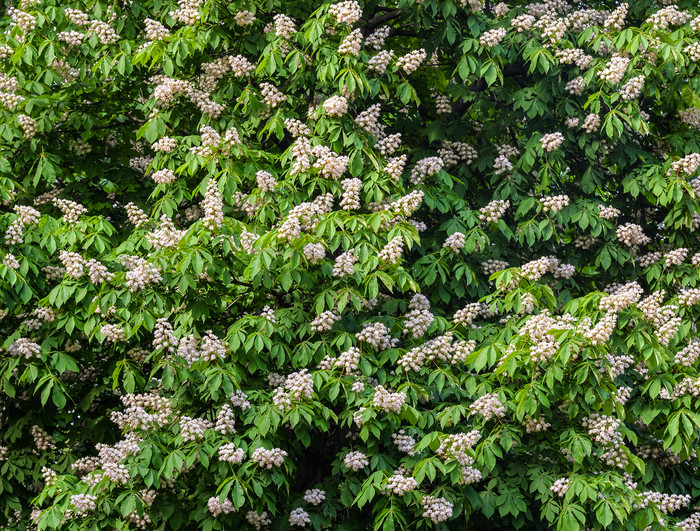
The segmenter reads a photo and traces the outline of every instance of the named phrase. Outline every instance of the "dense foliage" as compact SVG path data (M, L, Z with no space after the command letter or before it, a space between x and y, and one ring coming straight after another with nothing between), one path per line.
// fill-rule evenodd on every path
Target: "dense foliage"
M413 529L699 529L700 382L698 336L700 244L700 11L696 0L615 2L436 0L327 1L126 0L122 2L21 0L5 8L0 39L0 348L0 525L5 529Z

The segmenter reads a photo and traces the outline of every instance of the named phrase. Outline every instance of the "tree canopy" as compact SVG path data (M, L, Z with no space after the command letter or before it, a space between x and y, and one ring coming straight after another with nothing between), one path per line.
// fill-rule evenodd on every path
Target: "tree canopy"
M700 251L700 10L696 0L581 1L383 0L379 1L195 0L68 1L18 0L0 19L0 496L2 529L275 529L587 529L700 530L700 464L699 281Z

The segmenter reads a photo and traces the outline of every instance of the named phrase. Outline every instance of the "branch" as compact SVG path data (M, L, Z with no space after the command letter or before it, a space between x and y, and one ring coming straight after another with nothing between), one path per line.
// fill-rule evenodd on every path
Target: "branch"
M375 16L367 21L363 28L368 32L376 27L397 17L401 13L402 9L394 9L396 10L389 11L383 14Z

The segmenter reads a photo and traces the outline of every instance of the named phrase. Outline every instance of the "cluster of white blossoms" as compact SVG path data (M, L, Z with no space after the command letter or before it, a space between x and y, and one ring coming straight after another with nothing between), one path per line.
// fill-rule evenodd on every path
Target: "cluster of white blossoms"
M601 123L601 119L599 115L591 113L587 115L581 127L589 134L595 132L599 129Z
M423 508L422 517L430 519L435 524L445 521L452 517L453 511L453 504L444 498L441 498L427 495L420 501Z
M279 226L279 237L291 240L299 237L303 231L311 231L315 229L320 217L332 211L333 205L333 195L329 193L319 196L312 202L304 202L296 206L290 210L285 221ZM323 250L322 244L315 244L321 246L318 252Z
M367 46L372 48L377 51L381 50L384 46L386 38L390 37L391 29L388 25L384 25L377 28L370 34L366 37L365 42Z
M320 505L326 498L326 494L323 490L314 488L312 489L306 490L304 496L304 500L308 503L315 506Z
M352 470L357 471L364 468L369 465L369 461L366 456L366 455L358 451L352 451L345 455L343 462L345 467Z
M35 136L37 129L37 124L35 120L29 116L24 114L17 115L17 120L23 130L23 135L25 139L29 139Z
M359 209L361 205L360 200L360 191L362 187L362 181L357 178L350 178L342 180L341 184L343 192L340 204L341 208L345 210L350 210Z
M366 342L370 344L375 348L379 350L383 350L395 347L398 343L398 339L391 337L390 330L383 323L377 322L372 323L365 323L362 330L356 334L356 338L360 341Z
M665 256L664 262L667 267L674 265L681 265L687 257L689 250L686 248L679 248L668 252Z
M398 393L392 393L388 391L381 385L376 385L373 400L373 405L385 412L391 412L400 413L406 401L406 394L402 392Z
M313 379L306 368L296 372L289 374L286 379L284 385L285 388L290 394L291 399L296 400L311 399L313 392Z
M418 482L412 477L407 475L405 470L398 469L393 475L388 477L386 481L386 491L395 495L401 496L416 489L418 486Z
M546 422L544 416L537 417L537 418L526 415L523 423L525 427L527 433L533 433L545 431L552 426L550 423Z
M644 245L650 242L650 238L644 234L642 227L636 224L631 223L627 223L618 227L616 233L619 240L623 243L628 246Z
M448 248L455 252L457 252L465 246L466 242L466 237L463 233L459 232L455 232L446 238L443 244L443 248Z
M158 21L148 18L144 19L145 30L144 30L147 41L158 41L168 37L170 37L170 31Z
M416 440L412 436L406 435L405 430L401 429L396 433L392 433L392 438L395 445L397 446L398 450L409 455L414 455L415 451Z
M292 19L287 16L283 14L278 14L273 17L274 26L274 30L276 35L284 38L289 38L293 36L296 32L296 25Z
M681 350L675 354L674 362L688 367L693 366L700 355L700 341L694 339L689 342L689 344Z
M579 96L582 95L586 87L586 81L581 75L567 82L565 86L565 90L571 94Z
M537 19L533 16L528 14L521 14L511 19L511 23L512 27L516 29L517 32L524 32L530 30L533 26Z
M413 338L418 338L423 336L435 319L433 314L428 309L415 309L407 313L403 325L403 333L408 334L410 333Z
M218 496L210 497L207 504L207 507L214 517L217 517L221 514L228 514L236 510L235 509L233 503L229 499L225 499L222 503Z
M411 171L410 182L415 185L420 184L425 178L433 176L443 168L445 162L439 157L428 157L418 161Z
M158 184L169 184L177 180L177 176L175 175L174 171L170 169L165 168L156 171L151 174L151 179Z
M287 457L287 452L279 448L274 448L270 450L260 447L253 451L251 458L253 462L264 468L271 469L274 467L280 467L284 462L285 457Z
M610 60L606 67L602 69L598 72L598 77L602 80L614 84L620 83L624 76L627 68L630 62L630 58L619 55L614 55Z
M480 397L470 405L469 409L472 413L482 415L485 421L495 417L499 418L505 416L506 411L504 406L500 401L497 393L489 393L491 394L486 394Z
M554 482L554 484L550 487L550 491L557 496L561 497L565 496L569 488L570 484L570 480L567 478L560 478Z
M289 522L290 526L304 527L311 522L309 514L305 510L301 508L296 508L291 511L289 517Z
M41 346L27 338L21 337L13 342L7 349L7 353L12 356L16 356L21 355L28 359L30 359L34 357L40 359L41 357Z
M419 50L414 50L403 56L397 59L397 66L403 70L407 74L414 72L422 63L427 57L427 52L423 49L417 49Z
M347 112L348 108L348 103L346 98L338 95L334 95L325 100L323 104L323 108L328 116L342 116Z
M333 276L343 277L354 273L353 266L359 259L354 248L347 251L341 254L336 258L332 272Z
M260 170L256 172L256 181L257 185L262 191L267 192L272 192L277 185L277 181L271 173L264 170Z
M549 212L555 213L563 208L569 205L570 201L569 196L565 195L558 195L556 196L548 196L544 197L541 201L543 206L543 212Z
M180 432L184 442L201 440L204 437L206 430L213 428L213 423L207 419L193 418L186 416L182 416L180 420Z
M28 206L17 205L13 206L13 210L17 217L11 222L6 231L5 236L5 240L6 244L11 245L20 244L23 240L24 230L27 226L37 224L41 217L41 213L37 210Z
M505 38L507 34L507 30L501 27L489 30L483 33L479 38L480 45L483 47L492 47L498 45Z
M328 310L330 311L325 311L312 320L310 324L310 327L313 332L319 332L317 333L328 331L332 328L335 323L340 320L340 316L338 313Z
M360 29L355 29L343 39L339 46L338 51L339 55L345 55L358 56L361 48L362 40L362 34Z
M80 493L82 494L70 495L70 505L72 508L75 515L83 518L96 509L96 505L97 497L93 495Z
M616 208L611 206L607 206L600 204L598 206L599 210L599 214L600 218L605 219L613 219L621 215L621 211Z
M265 82L260 84L260 88L262 96L264 101L268 106L272 108L276 107L280 103L286 101L287 96L280 91L273 85Z
M672 163L667 175L672 176L680 174L685 174L691 176L700 168L700 153L692 153Z
M339 155L326 146L320 145L313 147L311 153L317 158L314 163L314 167L320 170L319 175L336 180L346 172L349 162L349 157L343 155Z
M641 499L637 506L641 508L647 507L651 504L656 506L659 510L665 514L669 514L686 507L691 503L692 497L688 495L668 494L652 491L647 491L639 494Z
M544 134L540 140L542 146L545 151L551 152L559 148L563 142L564 138L563 134L559 132Z
M642 92L646 78L643 74L632 78L626 83L622 87L620 90L620 94L623 100L630 100L638 98Z
M218 188L218 184L213 178L208 183L204 199L201 204L202 208L204 211L203 223L209 230L213 231L221 227L224 219L223 210L223 196Z
M157 268L153 267L144 259L140 257L131 255L121 255L118 261L128 269L125 275L125 284L132 293L143 289L149 284L156 284L162 280L161 273Z
M104 324L100 330L101 334L105 337L105 341L111 342L126 341L126 335L124 329L114 324Z
M121 429L137 430L139 429L148 430L163 427L170 423L173 414L172 407L168 399L164 397L149 393L136 395L129 394L122 397L122 403L126 406L126 410L122 412L118 411L113 411L110 415L110 419Z
M387 69L389 64L394 56L394 52L391 50L381 50L368 61L367 65L369 70L375 72L380 75L384 74Z
M680 26L684 24L693 17L689 11L680 11L676 5L670 5L652 14L646 21L646 23L651 24L655 30L663 29L664 30L668 28L668 26Z
M358 2L354 0L347 0L331 5L328 10L328 13L334 17L337 23L353 24L361 18L362 14L362 10Z
M325 250L322 244L318 243L312 243L305 245L303 251L306 258L313 264L317 263L325 258Z
M404 242L402 236L396 236L385 245L378 254L378 258L395 264L398 263L399 260L403 251Z
M220 460L234 464L241 464L245 456L245 451L241 448L237 448L234 443L224 443L219 447L218 451L218 455Z
M272 523L272 521L268 513L265 511L259 514L256 511L252 510L247 512L246 517L247 522L254 527L258 531Z
M14 270L19 270L20 264L15 255L11 253L7 253L3 258L2 264L8 268Z
M497 222L505 213L510 206L510 201L506 200L493 200L479 210L479 220L483 222Z

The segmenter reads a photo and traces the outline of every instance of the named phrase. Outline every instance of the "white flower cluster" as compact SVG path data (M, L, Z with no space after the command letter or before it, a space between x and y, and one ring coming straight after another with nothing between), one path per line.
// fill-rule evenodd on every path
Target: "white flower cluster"
M82 494L70 495L70 503L76 516L83 517L87 516L88 514L96 509L96 505L97 497L93 495L80 493Z
M626 245L631 247L632 246L648 244L650 242L650 238L644 234L642 227L636 224L631 223L627 223L618 227L616 233L619 240Z
M170 31L159 22L149 18L144 19L146 39L150 41L158 41L170 36Z
M398 393L389 393L383 386L379 385L375 388L373 400L373 405L385 412L391 412L400 413L406 401L406 394L402 392Z
M343 39L339 46L338 51L339 54L344 55L358 56L359 54L362 42L362 34L360 29L355 29Z
M640 508L644 508L651 504L655 505L659 510L665 514L672 513L689 505L693 498L689 495L668 494L651 491L647 491L640 493L641 502L637 504Z
M461 162L466 164L470 164L477 158L478 154L475 148L464 142L445 140L438 151L439 158L443 159L445 166L453 166Z
M591 113L587 115L581 127L589 134L595 132L599 129L601 123L601 119L599 115Z
M607 66L598 72L598 76L604 81L606 81L612 84L616 84L620 82L624 76L630 61L629 58L618 55L614 55L610 60Z
M632 78L626 83L622 87L620 90L620 94L623 100L630 100L638 98L642 92L646 78L643 74Z
M354 273L353 266L359 259L354 248L349 250L341 254L336 258L332 272L333 276L343 277Z
M270 469L274 467L280 467L284 462L285 457L288 455L287 452L278 448L274 448L270 450L261 447L258 448L252 453L251 458L255 463L264 468Z
M310 243L304 246L303 252L306 258L313 264L315 264L324 258L325 258L325 251L322 244L318 243L316 244Z
M334 17L338 23L343 23L352 24L358 21L362 15L362 10L359 4L354 0L347 0L331 5L328 10L328 13Z
M395 495L401 496L416 489L418 487L418 483L412 476L407 476L403 470L399 470L391 476L387 478L386 485L386 491Z
M543 207L543 212L550 212L555 213L569 205L570 200L567 195L559 195L555 196L547 196L541 199Z
M506 200L494 200L487 204L486 206L479 209L479 220L483 222L497 222L503 215L510 206L510 201Z
M20 337L11 344L7 349L7 353L12 356L16 356L21 355L28 359L35 357L39 359L41 358L41 346L27 338Z
M125 275L125 283L131 292L135 292L143 289L149 284L155 284L161 281L162 278L159 270L151 266L141 257L130 255L121 255L118 260L128 269Z
M384 25L377 28L369 35L367 37L365 40L366 45L369 46L378 51L382 49L384 46L386 38L390 37L391 29L389 26Z
M557 496L561 497L565 496L569 488L570 484L570 480L567 478L560 478L554 482L554 484L550 487L550 491Z
M280 103L287 100L287 96L280 91L273 85L269 83L261 83L260 87L264 102L272 108L276 107Z
M450 248L452 251L457 252L465 246L466 242L466 237L463 233L459 232L455 232L446 238L443 244L443 248Z
M397 446L398 450L409 455L414 455L416 442L414 438L410 436L405 434L405 430L401 429L398 433L392 433L392 438L395 445Z
M259 531L264 527L270 525L272 521L268 513L264 511L260 514L253 510L250 510L246 515L246 519L251 526L255 527L255 529Z
M206 419L194 418L187 416L182 416L180 420L180 432L184 442L201 440L204 437L206 430L213 428L213 423Z
M160 219L160 226L147 234L146 239L157 249L163 249L176 247L184 236L187 230L180 230L176 229L173 222L166 215L162 215ZM210 198L209 208L215 207ZM213 219L208 222L213 224ZM214 213L211 211L212 217L214 217Z
M609 30L612 29L619 31L622 30L624 23L629 7L629 3L624 3L619 5L616 9L609 14L604 23L604 28Z
M310 489L305 491L304 500L312 505L316 506L321 504L326 499L326 495L323 490L314 488L315 489Z
M524 425L527 433L533 433L545 431L552 426L550 423L546 422L544 415L536 418L526 415L524 421Z
M424 335L434 320L434 316L428 309L415 309L406 314L404 324L404 328L403 333L407 334L410 333L413 338L418 338Z
M697 171L700 166L700 153L694 153L673 162L667 174L670 176L681 174L686 174L691 176Z
M313 392L313 379L306 368L296 372L289 374L286 379L284 385L285 388L290 394L291 399L296 400L311 399Z
M25 227L29 225L34 225L39 222L41 215L39 211L29 206L15 205L13 210L17 216L10 224L7 229L5 235L5 241L8 245L12 245L22 243L24 232Z
M679 26L684 24L693 17L689 11L680 11L676 5L671 5L658 11L650 16L646 21L646 23L651 24L655 30L665 30L671 25Z
M619 216L622 213L617 208L610 206L606 206L599 204L598 206L599 210L599 214L600 218L605 219L613 219Z
M137 395L129 394L121 397L122 403L127 407L124 412L115 411L110 414L110 418L122 431L126 428L133 430L141 429L146 430L156 428L163 427L169 423L173 413L171 405L167 398L153 394L141 394Z
M688 367L693 366L700 355L700 341L694 339L689 342L689 344L681 350L675 354L674 362Z
M218 187L218 183L212 178L208 183L204 199L201 205L204 212L203 223L211 232L221 227L224 219L223 210L223 197Z
M499 418L505 416L506 411L504 406L499 399L497 393L493 393L489 394L486 394L480 397L471 404L469 408L472 413L480 415L484 417L484 420L489 420L494 417L498 417Z
M301 508L296 508L291 511L289 517L289 522L290 526L304 527L311 522L309 514L305 510Z
M378 259L386 261L396 264L399 260L403 251L404 242L402 236L396 236L386 244L378 254Z
M228 514L235 511L233 504L229 499L225 499L222 503L219 498L220 497L215 496L209 498L207 505L208 508L214 517L217 517L221 514Z
M124 329L116 325L112 324L106 324L101 327L100 332L105 337L105 341L111 342L126 341L126 335Z
M492 47L497 45L505 38L507 34L507 30L502 27L489 30L485 32L480 36L479 40L481 47Z
M419 184L426 178L436 174L444 167L444 161L439 157L428 157L418 161L411 171L410 182L415 185Z
M351 451L344 457L343 462L344 466L349 469L356 471L364 468L369 465L369 461L366 456L366 455L358 451Z
M586 81L582 76L578 76L568 82L565 86L565 90L571 94L579 96L582 95L586 87Z
M512 18L511 23L512 27L516 29L518 33L530 30L533 26L537 19L533 16L528 14L522 14Z
M421 501L421 505L423 506L423 510L422 517L430 519L435 524L445 521L452 517L453 511L453 504L444 498L440 498L428 495L425 495Z
M214 428L217 433L226 434L231 434L235 433L235 420L233 412L229 404L224 404L220 410L219 410Z
M177 176L175 175L174 171L170 169L164 168L157 171L151 174L151 178L155 183L160 184L169 184L177 180Z
M338 313L331 311L325 311L312 320L310 324L310 327L313 332L319 333L331 330L331 329L336 321L340 320L340 316Z
M236 448L235 443L225 443L220 446L218 450L219 460L234 464L239 464L243 461L245 454L244 450L241 448Z
M289 38L296 33L296 25L292 19L283 14L278 14L273 17L275 34L285 38Z
M545 151L550 152L554 151L560 147L564 140L563 134L559 132L556 132L543 135L540 140L542 146Z
M398 58L397 62L397 66L401 69L407 74L409 74L415 71L427 57L427 52L423 49L417 49L419 50L414 50L403 56Z
M362 181L357 178L350 178L342 180L341 184L343 191L342 197L340 205L344 210L350 210L359 209L361 205L360 202L360 191L362 187Z
M236 13L234 17L235 22L239 26L244 26L251 25L256 19L255 15L251 12L247 10L241 10Z
M328 116L342 116L347 112L348 108L348 103L346 98L338 95L334 95L325 100L323 104L323 108Z
M383 323L377 322L373 323L365 323L362 330L356 334L356 338L360 341L366 342L372 345L376 349L383 350L395 347L399 340L391 337L390 330Z

